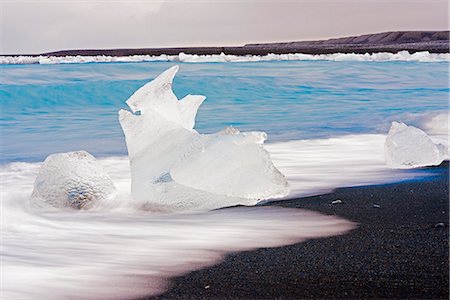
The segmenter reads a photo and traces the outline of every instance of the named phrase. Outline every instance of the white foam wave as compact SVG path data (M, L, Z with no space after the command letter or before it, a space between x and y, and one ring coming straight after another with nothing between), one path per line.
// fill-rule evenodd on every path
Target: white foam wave
M259 207L225 209L206 213L167 215L144 211L133 204L130 192L131 185L129 163L127 157L112 157L99 160L119 191L116 200L101 208L73 213L57 211L35 211L29 205L29 197L41 163L30 163L16 162L1 166L0 171L2 208L1 237L3 266L2 275L3 287L1 296L6 299L65 299L69 298L98 299L126 299L158 294L167 287L167 278L219 262L225 253L263 247L274 247L298 242L310 238L341 234L353 228L353 224L344 220L307 211L286 209ZM264 145L272 157L273 162L286 176L292 187L291 197L317 194L342 186L362 185L402 180L425 175L417 172L392 170L385 165L384 156L385 134L362 134L323 139L294 141ZM431 139L438 138L447 131L441 123L448 118L430 115L421 119L422 124L429 124Z
M319 54L317 55L297 53L281 54L253 55L247 55L243 56L237 55L228 55L223 53L211 55L201 55L180 53L179 55L155 55L109 56L102 55L93 56L0 56L0 64L64 64L87 63L137 62L152 62L156 61L171 62L201 63L214 62L252 62L275 61L307 61L312 60L335 61L376 61L380 62L387 61L403 61L426 62L446 62L450 61L450 53L430 53L427 51L417 52L412 54L407 51L401 51L397 53L389 53L385 52L360 54L350 53Z
M411 123L413 125L422 129L432 138L433 142L437 143L441 143L445 145L449 145L450 116L448 111L443 111L439 112L430 112L418 114L412 114L404 116L401 120L407 123Z
M353 228L354 223L332 216L327 216L304 210L260 207L227 209L198 214L161 214L135 209L129 194L129 179L128 162L122 158L109 158L101 161L116 183L121 200L110 208L74 212L34 210L29 204L29 198L40 163L12 163L1 168L2 187L1 191L2 203L1 241L2 247L2 299L133 299L163 292L167 285L167 278L219 262L227 252L248 250L261 247L272 247L299 242L308 239L341 234Z
M390 169L386 164L384 146L386 138L386 134L358 134L342 136L326 139L319 139L301 140L266 144L265 147L270 153L275 166L286 176L292 189L287 198L320 194L341 187L370 185L401 181L411 179L418 176L428 176L422 171L408 172ZM449 112L430 112L423 114L407 115L399 116L398 118L412 123L426 132L434 143L439 143L449 150Z

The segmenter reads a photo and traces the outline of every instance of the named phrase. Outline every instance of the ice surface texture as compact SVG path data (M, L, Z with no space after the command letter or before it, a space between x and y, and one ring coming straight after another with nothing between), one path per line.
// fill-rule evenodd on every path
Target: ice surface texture
M179 66L174 66L164 72L155 79L139 89L126 101L132 112L125 110L119 111L119 120L125 134L131 168L132 185L131 189L134 200L147 204L152 208L166 210L211 209L240 204L249 205L254 204L260 199L282 197L288 194L289 186L284 176L274 167L268 153L262 146L266 138L266 134L262 132L240 133L236 128L228 128L215 134L199 134L194 128L197 110L205 99L205 96L189 95L178 101L172 90L172 82Z
M400 169L404 169L428 166L438 165L448 156L446 147L441 144L435 144L427 134L422 130L412 126L408 126L403 123L393 122L385 142L385 157L387 165L392 168Z
M101 202L111 198L116 194L116 189L111 179L92 155L84 151L76 151L78 152L59 153L48 156L41 167L34 184L31 200L34 204L41 206L50 206L58 208L72 207L78 209L89 208Z

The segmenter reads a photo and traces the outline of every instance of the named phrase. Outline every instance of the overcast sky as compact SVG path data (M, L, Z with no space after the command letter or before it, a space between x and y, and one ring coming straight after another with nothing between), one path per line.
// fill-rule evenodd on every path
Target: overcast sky
M242 45L246 43L306 40L346 36L397 30L448 30L448 0L300 0L296 1L270 0L186 0L111 1L103 0L92 1L82 0L0 0L1 5L0 26L1 54L36 53L68 49L169 47L180 46L211 46Z

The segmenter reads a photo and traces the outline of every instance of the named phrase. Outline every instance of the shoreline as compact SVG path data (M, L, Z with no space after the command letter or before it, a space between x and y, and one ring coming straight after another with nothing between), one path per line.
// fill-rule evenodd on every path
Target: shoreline
M277 54L270 53L266 55L235 55L223 54L203 55L180 53L177 55L155 55L107 56L103 55L91 56L0 56L0 65L13 65L36 64L46 65L51 64L75 64L98 63L133 63L164 62L187 63L243 63L262 62L285 61L331 61L340 62L344 61L371 62L401 61L406 62L448 62L450 59L450 53L432 53L425 51L411 53L405 50L395 53L381 52L360 54L354 53L310 54L299 53Z
M431 53L450 53L449 36L449 31L398 31L330 39L326 40L249 44L242 46L196 47L176 47L154 48L116 49L84 49L64 50L48 52L37 54L1 54L0 56L28 56L32 57L45 56L63 57L64 56L111 56L115 57L139 55L148 55L152 56L167 55L178 55L181 53L193 55L219 55L221 54L242 56L251 55L283 54L296 53L317 55L318 54L348 53L363 54L368 53L370 54L384 52L391 53L397 53L401 51L407 51L412 54L418 52L427 51Z
M169 290L160 295L143 299L254 299L293 298L297 299L312 298L320 299L327 298L351 299L358 298L385 298L448 299L449 287L448 244L449 180L449 164L448 160L437 167L427 168L436 175L426 180L404 182L372 186L340 188L331 193L323 195L269 203L264 205L307 209L326 214L335 215L359 223L358 228L345 235L321 239L310 240L302 243L275 248L266 248L227 255L223 262L217 265L188 273L172 279ZM332 205L331 202L340 198L343 203Z

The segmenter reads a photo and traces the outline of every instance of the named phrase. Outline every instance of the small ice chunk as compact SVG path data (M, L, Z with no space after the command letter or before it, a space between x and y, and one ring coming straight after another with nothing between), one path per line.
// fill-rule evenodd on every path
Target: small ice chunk
M31 199L33 203L39 206L47 205L58 208L72 207L78 209L86 209L91 207L95 204L108 199L116 193L116 189L111 179L94 157L85 151L75 151L77 152L59 153L53 154L48 156L41 167L35 181Z
M436 145L426 133L420 129L412 126L407 126L406 124L393 121L385 142L385 157L387 165L391 168L398 169L406 169L427 166L439 165L445 157L446 147L440 144Z
M442 223L437 223L435 226L436 229L445 228L445 224L441 222Z
M146 205L165 210L212 209L240 204L251 205L262 199L281 197L287 195L290 189L286 179L274 166L268 152L261 146L268 136L263 132L255 132L241 133L238 129L230 127L215 134L199 134L194 128L196 114L205 97L201 96L189 95L178 101L172 90L172 82L179 66L174 66L164 72L155 79L139 89L126 101L132 112L122 109L119 113L119 120L125 135L130 160L132 181L132 193L133 199Z

